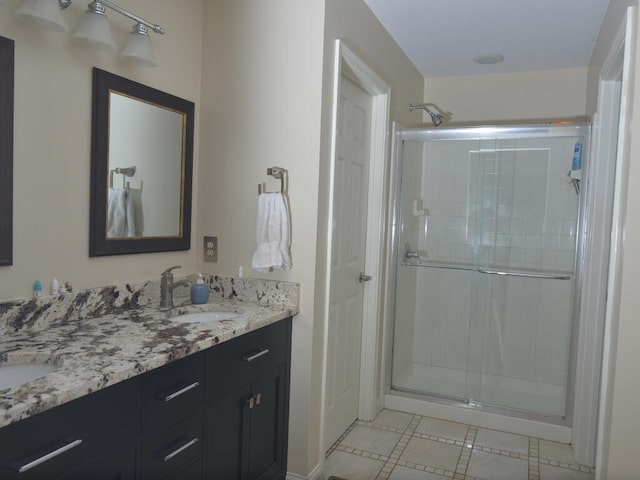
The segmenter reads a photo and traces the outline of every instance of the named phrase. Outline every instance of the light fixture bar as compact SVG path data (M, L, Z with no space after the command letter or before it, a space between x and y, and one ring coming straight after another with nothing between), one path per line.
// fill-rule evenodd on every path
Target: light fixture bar
M107 0L97 0L97 2L137 22L147 26L156 33L163 34L165 33L165 29L159 25L150 22L140 17L117 5Z

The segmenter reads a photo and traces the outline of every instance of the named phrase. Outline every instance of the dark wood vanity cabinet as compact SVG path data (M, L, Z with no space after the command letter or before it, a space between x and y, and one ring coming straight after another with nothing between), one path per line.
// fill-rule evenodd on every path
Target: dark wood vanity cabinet
M71 480L86 478L133 480L135 476L135 446L138 436L138 421L140 410L137 380L129 380L12 424L0 430L0 479L45 480L58 479Z
M230 342L207 352L208 380L215 379L214 383L208 383L208 431L212 435L205 454L206 479L257 480L284 479L286 471L289 387L289 364L291 333L291 322L286 320L241 337L238 342Z
M43 480L197 480L255 480L284 479L286 473L291 335L291 317L186 358L0 429L0 479Z

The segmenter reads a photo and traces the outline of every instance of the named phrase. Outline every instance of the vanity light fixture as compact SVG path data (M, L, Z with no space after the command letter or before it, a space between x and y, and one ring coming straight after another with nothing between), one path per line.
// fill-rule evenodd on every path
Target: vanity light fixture
M86 43L96 47L115 51L117 47L112 37L106 13L105 5L98 1L94 1L89 4L87 9L83 16L77 29L72 38L75 42L82 43Z
M165 34L165 29L159 25L150 22L107 0L93 0L88 6L72 39L78 42L114 51L118 48L112 37L106 13L107 7L135 21L135 26L130 34L126 45L120 55L121 59L148 66L157 66L158 62L154 54L149 35L150 30L160 34ZM61 10L66 8L71 4L71 0L36 0L22 0L20 7L16 10L15 15L20 20L38 27L58 31L68 31L68 28L61 14Z
M57 2L49 0L23 0L21 4L15 12L15 16L18 20L36 27L54 31L67 32L68 28L60 11L66 8L71 4L71 0L60 0Z
M158 66L158 63L154 53L148 31L148 27L141 23L137 23L130 34L127 44L121 53L120 58L127 61L137 62L149 66Z

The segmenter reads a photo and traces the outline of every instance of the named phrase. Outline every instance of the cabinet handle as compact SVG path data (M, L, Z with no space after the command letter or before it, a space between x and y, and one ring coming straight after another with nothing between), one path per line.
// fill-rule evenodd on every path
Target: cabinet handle
M185 443L181 446L176 449L163 457L163 461L166 462L170 460L177 455L187 449L194 445L199 441L198 437L196 437L191 440Z
M261 404L261 393L259 393L251 397L245 401L249 404L249 409L253 409L256 406Z
M263 348L255 353L251 353L244 356L243 359L245 361L250 362L269 353L269 349L267 348Z
M199 386L201 384L197 381L191 384L172 393L166 396L165 397L163 401L168 402L185 393Z
M64 453L78 446L83 443L83 439L77 439L67 443L61 447L58 448L30 462L20 466L16 467L16 469L19 473L23 473Z

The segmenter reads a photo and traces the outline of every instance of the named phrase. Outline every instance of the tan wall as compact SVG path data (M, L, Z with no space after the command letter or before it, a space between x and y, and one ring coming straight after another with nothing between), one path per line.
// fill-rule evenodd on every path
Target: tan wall
M320 0L279 0L263 3L246 0L205 2L205 20L209 26L204 33L201 151L202 162L199 177L198 238L205 234L219 236L219 259L217 264L199 263L198 268L211 273L234 275L242 264L245 275L294 281L301 283L301 313L294 319L288 471L306 476L321 462L323 452L320 445L323 347L321 306L324 302L322 287L326 226L327 181L332 89L333 40L342 38L391 84L396 96L391 111L422 97L422 79L361 0L327 1ZM292 219L292 270L287 272L259 273L249 268L256 238L257 183L266 182L270 191L278 187L278 182L266 176L266 168L275 165L288 168L290 181L289 190Z
M488 74L463 77L431 78L425 80L424 97L426 103L433 103L446 112L452 112L451 124L479 124L496 122L503 123L521 123L544 122L567 119L581 121L585 120L586 111L585 100L586 96L587 68L566 69L522 72L507 74ZM424 121L431 127L430 120L427 116Z
M290 410L289 471L305 475L318 458L310 459L309 445L318 435L318 412L310 409L312 383L319 380L312 377L314 279L316 238L320 117L322 36L324 2L313 0L272 0L266 3L247 0L210 0L205 3L205 22L209 25L204 34L201 146L202 167L198 179L199 188L198 235L217 235L219 248L217 263L200 263L197 268L210 273L234 275L243 265L245 276L293 281L301 283L301 309L293 324L293 342ZM279 165L289 171L289 193L292 221L292 270L261 274L249 268L256 243L257 184L267 182L269 191L279 189L279 182L266 176L266 168Z
M170 0L122 0L118 4L166 27L166 36L151 34L160 67L151 69L121 63L115 54L72 44L69 33L45 32L19 23L12 15L19 1L9 0L0 10L0 35L15 40L14 189L14 238L13 267L0 267L0 300L29 297L35 279L41 279L46 290L54 275L60 282L69 281L78 289L158 277L164 267L181 264L186 272L194 271L194 251L95 258L89 258L89 212L91 131L92 66L97 67L191 100L200 104L201 53L202 49L202 0L184 0L178 3ZM115 41L121 49L134 23L113 11L109 16ZM72 33L87 5L77 2L63 13ZM195 162L196 172L198 165L198 139L196 135ZM196 124L200 110L196 108Z

